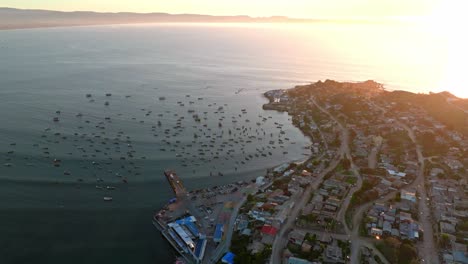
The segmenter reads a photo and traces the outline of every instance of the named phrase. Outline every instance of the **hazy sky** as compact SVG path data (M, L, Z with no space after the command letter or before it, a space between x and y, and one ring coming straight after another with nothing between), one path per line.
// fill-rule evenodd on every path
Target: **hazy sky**
M104 12L118 12L122 11L135 12L155 12L208 14L217 15L239 15L262 16L282 15L292 17L312 18L317 17L332 17L336 18L359 17L415 16L422 16L430 14L437 7L437 3L445 0L163 0L40 0L1 0L0 6L22 8L47 9L68 11L85 10Z

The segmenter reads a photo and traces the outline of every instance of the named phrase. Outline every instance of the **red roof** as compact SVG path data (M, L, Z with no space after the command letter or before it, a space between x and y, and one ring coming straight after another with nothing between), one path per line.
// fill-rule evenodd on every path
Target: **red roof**
M276 234L278 230L278 229L270 225L264 225L261 230L262 233L265 234L272 235L276 235Z

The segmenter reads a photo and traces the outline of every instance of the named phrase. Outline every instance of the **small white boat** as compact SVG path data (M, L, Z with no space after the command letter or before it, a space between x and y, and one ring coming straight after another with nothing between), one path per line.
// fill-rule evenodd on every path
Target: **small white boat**
M111 201L114 199L111 197L103 197L103 200L106 201Z

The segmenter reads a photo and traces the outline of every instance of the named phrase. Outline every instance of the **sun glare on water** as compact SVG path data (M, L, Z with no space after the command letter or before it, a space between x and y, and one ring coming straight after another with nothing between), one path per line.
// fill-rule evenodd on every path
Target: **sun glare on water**
M468 25L468 16L465 14L468 9L468 1L440 1L431 15L422 20L427 29L447 40L447 56L445 64L443 68L443 77L439 85L440 89L449 91L459 97L468 98L467 70L466 67L468 60L468 34L466 34L466 25Z

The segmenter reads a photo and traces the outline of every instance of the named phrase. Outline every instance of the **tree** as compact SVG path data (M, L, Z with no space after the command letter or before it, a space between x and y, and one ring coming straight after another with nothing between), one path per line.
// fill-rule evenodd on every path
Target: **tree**
M450 247L450 238L447 234L443 233L440 235L439 242L439 246L444 249L446 249Z
M408 243L403 243L400 247L398 261L399 259L398 263L405 264L409 264L413 261L411 260L417 259L417 252L415 248L415 247Z
M464 221L458 223L456 227L458 229L456 230L464 231L468 231L468 220L464 220Z
M395 200L396 202L400 202L401 200L401 193L399 192L398 191L395 195Z

